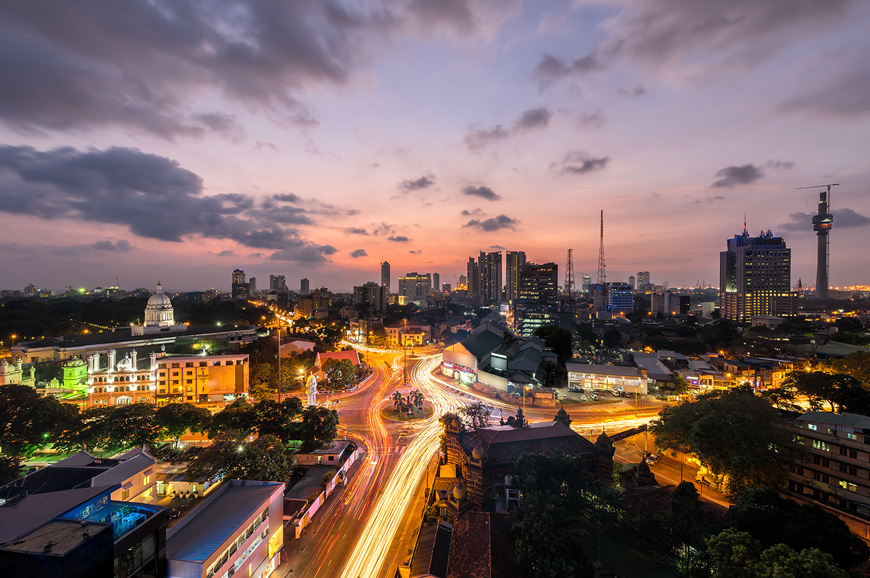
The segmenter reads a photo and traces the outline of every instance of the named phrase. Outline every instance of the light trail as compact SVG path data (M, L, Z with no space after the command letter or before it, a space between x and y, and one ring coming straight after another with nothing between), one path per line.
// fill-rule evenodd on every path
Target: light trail
M418 361L409 376L409 385L422 391L434 409L433 416L421 422L414 438L402 454L391 475L384 485L383 490L341 574L341 578L378 578L385 563L388 551L407 512L414 499L417 487L440 443L441 426L439 420L441 414L448 411L456 411L465 404L434 386L430 378L432 369L440 362L440 354ZM380 415L378 410L370 412L370 415Z

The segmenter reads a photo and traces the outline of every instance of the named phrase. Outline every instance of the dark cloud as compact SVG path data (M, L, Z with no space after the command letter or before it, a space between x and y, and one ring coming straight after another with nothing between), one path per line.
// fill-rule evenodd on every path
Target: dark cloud
M291 239L284 243L284 248L271 254L269 260L274 261L316 263L322 263L328 261L327 256L335 254L338 250L330 245L322 245L312 244L299 239Z
M366 230L367 229L354 227L344 228L345 233L350 234L362 235L366 236L370 233Z
M550 169L564 174L584 174L600 170L606 167L609 162L609 157L594 158L586 152L582 151L568 151L561 161L552 163L551 162Z
M358 249L351 252L350 255L353 258L357 258L364 257L368 256L368 255L365 249Z
M504 247L500 245L492 245L488 248L495 250L506 250L506 247Z
M569 76L581 75L602 70L606 67L599 60L596 54L593 52L568 62L563 61L549 54L544 54L539 62L536 66L533 73L535 77L539 82L541 87L543 87L550 83Z
M630 89L622 88L619 89L617 94L621 97L626 97L637 98L643 96L647 94L647 90L643 86L637 85L635 87Z
M384 235L391 234L395 231L395 227L385 222L381 222L380 224L372 224L373 228L372 235Z
M494 192L490 187L484 186L468 186L463 189L464 195L481 197L490 201L495 201L501 199L501 196ZM462 214L466 214L465 210Z
M719 195L709 196L703 199L695 199L692 203L699 204L704 203L711 204L717 201L724 201L727 199L723 196Z
M221 251L216 255L219 257L235 257L236 255L235 251L229 250L223 250L225 251Z
M198 110L198 103L223 98L243 104L249 110L263 114L283 126L309 126L316 122L298 97L313 84L345 84L365 46L396 26L396 18L382 8L352 10L334 2L248 2L236 0L204 4L136 0L124 3L84 0L75 4L61 3L53 7L50 19L34 2L0 2L0 63L4 87L0 94L0 120L21 131L48 131L111 125L131 127L170 138L180 135L198 136L217 133L237 138L241 132L235 118L220 111Z
M97 250L108 251L127 252L135 248L127 241L122 239L115 242L110 240L100 241L90 244L89 247Z
M478 216L483 215L486 213L485 212L478 208L474 208L476 209L470 210L465 209L461 213L461 215L466 216Z
M766 163L767 167L778 169L790 169L794 167L795 163L791 161L777 160L771 160Z
M607 118L601 110L596 110L590 113L582 113L577 120L577 124L582 128L589 128L598 129L603 127L607 123Z
M607 38L598 49L609 57L627 57L652 65L668 64L682 67L691 72L699 71L719 78L734 67L751 68L771 58L782 48L794 43L796 35L816 33L841 21L855 2L850 0L731 0L724 2L717 0L619 0L618 14L610 22ZM820 93L827 91L827 83L820 83Z
M493 127L485 129L474 129L468 131L464 140L467 147L471 149L478 149L498 141L507 139L511 133L501 125L497 125Z
M462 33L469 33L474 31L476 20L466 0L413 0L408 4L408 8L423 26L429 27L443 25L453 28Z
M463 226L473 228L477 228L483 231L489 232L504 229L515 229L517 224L517 220L502 214L495 217L484 220L472 219Z
M297 204L303 200L299 196L294 193L281 193L277 194L273 194L272 199L276 201Z
M521 114L514 126L514 130L525 130L543 128L547 126L553 114L546 107L540 107L527 110Z
M416 179L410 180L406 179L400 183L399 187L402 191L407 192L421 190L431 187L435 184L435 176L430 174Z
M759 167L750 164L739 166L730 166L717 171L715 176L720 178L712 184L712 187L724 187L731 188L738 185L747 185L761 178L764 173Z
M870 217L865 216L849 208L844 208L832 211L834 228L849 228L865 226L870 224ZM799 212L789 214L789 221L779 225L779 229L791 231L799 231L812 232L812 227L811 223L813 215L809 213Z
M793 113L804 113L810 116L843 120L858 118L870 114L870 67L863 70L858 70L830 79L821 80L816 87L808 85L804 94L781 103L779 107L781 111Z
M409 240L411 239L406 236L399 235L397 236L392 236L388 237L389 241L405 243L411 241Z
M258 150L268 149L276 152L280 150L278 146L272 143L263 141L257 141L254 147Z
M422 250L409 250L409 253L412 254L421 254L422 252Z
M263 201L246 194L203 195L203 180L171 159L129 148L91 149L81 151L70 147L41 152L31 147L0 146L0 211L48 219L73 219L124 226L138 236L172 242L191 236L230 240L254 248L280 249L288 244L316 248L300 238L297 230L286 226L290 224L309 224L313 222L300 208L277 204L299 199L294 195L276 195Z

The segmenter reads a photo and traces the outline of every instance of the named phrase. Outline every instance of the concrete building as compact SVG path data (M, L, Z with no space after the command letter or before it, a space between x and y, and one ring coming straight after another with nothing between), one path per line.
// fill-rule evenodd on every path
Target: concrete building
M391 348L412 347L425 345L431 341L431 327L427 324L415 322L410 322L406 323L399 323L385 326L385 330L387 345Z
M423 274L412 272L398 278L398 295L405 298L408 302L422 303L427 301L432 287L431 275L429 273Z
M354 305L369 304L369 313L377 313L382 312L386 309L388 293L386 287L373 282L368 282L363 285L354 287Z
M526 255L524 251L506 251L506 285L507 293L504 297L511 302L514 303L518 300L519 281L522 270L526 263Z
M381 286L385 288L385 292L388 296L390 292L391 283L390 281L391 277L390 266L390 262L384 261L381 265Z
M307 296L301 297L294 308L294 316L298 318L302 317L318 319L328 317L328 311L330 300L328 297L308 293Z
M514 308L514 315L516 330L521 337L528 337L533 335L535 330L542 326L550 324L558 324L559 305L558 300L558 266L554 263L537 264L526 262L520 272L518 282L517 297Z
M436 291L436 292L441 290L440 278L440 274L436 272L432 274L432 290Z
M287 292L286 280L285 275L270 275L270 279L269 286L270 291L281 292Z
M622 316L633 311L633 297L634 291L631 285L623 283L612 283L609 288L608 295L608 307L612 314Z
M466 286L470 297L474 300L480 300L480 289L479 282L480 280L479 267L473 256L469 258L467 264L467 281Z
M250 294L250 287L246 280L246 275L244 271L240 269L237 269L232 272L232 299L247 299Z
M35 372L35 368L31 365L27 368L23 367L22 359L20 357L13 363L8 363L6 358L0 359L0 386L10 384L21 384L28 385L32 387L36 387Z
M229 480L211 493L206 499L166 532L166 577L171 578L207 578L240 575L261 578L268 578L279 564L279 552L284 543L283 526L283 483Z
M300 296L306 296L310 294L310 284L309 279L303 277L300 281Z
M645 292L649 290L651 285L650 276L650 271L641 271L637 273L636 284L637 282L636 288L638 292Z
M503 284L502 279L502 253L498 251L488 253L480 252L478 260L479 288L481 303L483 305L489 305L497 303L502 299Z
M720 253L720 314L722 318L748 323L756 315L795 315L797 311L796 295L790 291L791 256L783 238L773 235L769 230L756 237L750 236L744 225L743 233L727 240L727 250Z
M149 297L144 314L144 323L141 325L131 325L131 335L138 336L166 332L179 332L188 330L186 324L176 324L174 318L174 309L172 306L170 297L163 292L162 284L158 283L156 288L156 292Z
M676 305L672 292L668 290L654 292L650 295L651 299L651 313L656 314L662 314L666 316L669 316L677 312L673 306Z
M808 412L785 423L784 428L793 434L807 449L806 459L791 465L785 490L789 496L799 501L818 505L840 517L854 533L870 541L870 417L846 413Z
M627 393L643 395L647 394L647 374L645 369L634 367L627 367L573 363L565 363L568 379L568 387L575 386L585 390L605 391L620 389Z

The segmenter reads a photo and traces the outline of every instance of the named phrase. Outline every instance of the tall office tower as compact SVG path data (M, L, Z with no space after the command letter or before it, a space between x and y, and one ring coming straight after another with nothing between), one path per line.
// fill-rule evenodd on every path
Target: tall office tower
M641 271L637 273L637 283L636 287L639 292L647 291L650 284L650 275L649 271Z
M419 274L414 271L403 276L399 277L399 284L398 295L403 296L408 300L417 302L426 301L431 291L432 284L430 274Z
M286 292L287 288L285 275L270 275L270 291Z
M233 299L246 299L250 293L249 285L246 281L246 276L243 270L237 269L232 272L232 280L231 293Z
M520 271L518 281L517 300L514 309L514 315L517 332L523 336L531 336L539 326L558 323L558 267L556 263L537 264L527 262Z
M309 279L303 277L300 282L300 295L306 296L310 294L310 286Z
M502 255L500 251L487 253L481 252L478 259L479 289L482 305L489 305L500 301L502 294Z
M460 275L459 278L458 283L460 287L467 290L468 289L467 276L465 275Z
M743 233L727 240L727 250L720 253L720 314L722 318L750 322L754 316L767 315L795 315L797 311L796 295L790 291L790 252L783 238L772 234L769 230L756 237L750 236L744 224Z
M585 293L589 293L590 289L591 280L591 276L586 274L582 274L582 291Z
M441 285L441 289L442 293L448 294L450 293L452 289L452 285L449 283L445 283Z
M370 304L370 313L382 312L386 307L388 295L386 291L386 287L373 282L368 282L363 285L354 287L354 305L365 304Z
M440 277L439 273L433 273L432 276L432 288L437 291L440 291L441 287L440 281Z
M390 292L390 279L391 275L390 270L390 262L384 261L381 265L381 286L385 287L386 293L389 294Z
M657 291L651 294L651 306L650 311L655 314L659 314L660 313L666 316L670 316L674 311L674 301L672 292L668 290L664 290L660 291Z
M256 277L251 277L248 284L249 286L249 292L252 296L256 294L257 290L256 281Z
M628 281L628 285L630 285L634 290L636 287L636 280L635 276L629 276Z
M480 297L480 290L479 283L480 279L479 270L479 265L475 261L474 257L469 257L467 265L467 284L466 284L469 296L473 298L477 298Z
M621 283L611 283L609 286L608 297L609 295L609 309L614 314L624 314L633 312L633 289L629 284Z
M507 292L505 298L512 302L516 302L518 295L518 283L519 275L523 267L526 263L526 254L522 251L506 251L506 270Z

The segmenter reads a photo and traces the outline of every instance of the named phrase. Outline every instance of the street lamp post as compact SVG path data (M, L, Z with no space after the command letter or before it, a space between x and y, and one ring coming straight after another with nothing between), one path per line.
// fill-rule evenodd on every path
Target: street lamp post
M278 335L278 403L280 404L282 400L281 394L281 390L282 380L281 382L282 374L281 345L281 324L279 318L277 331Z

